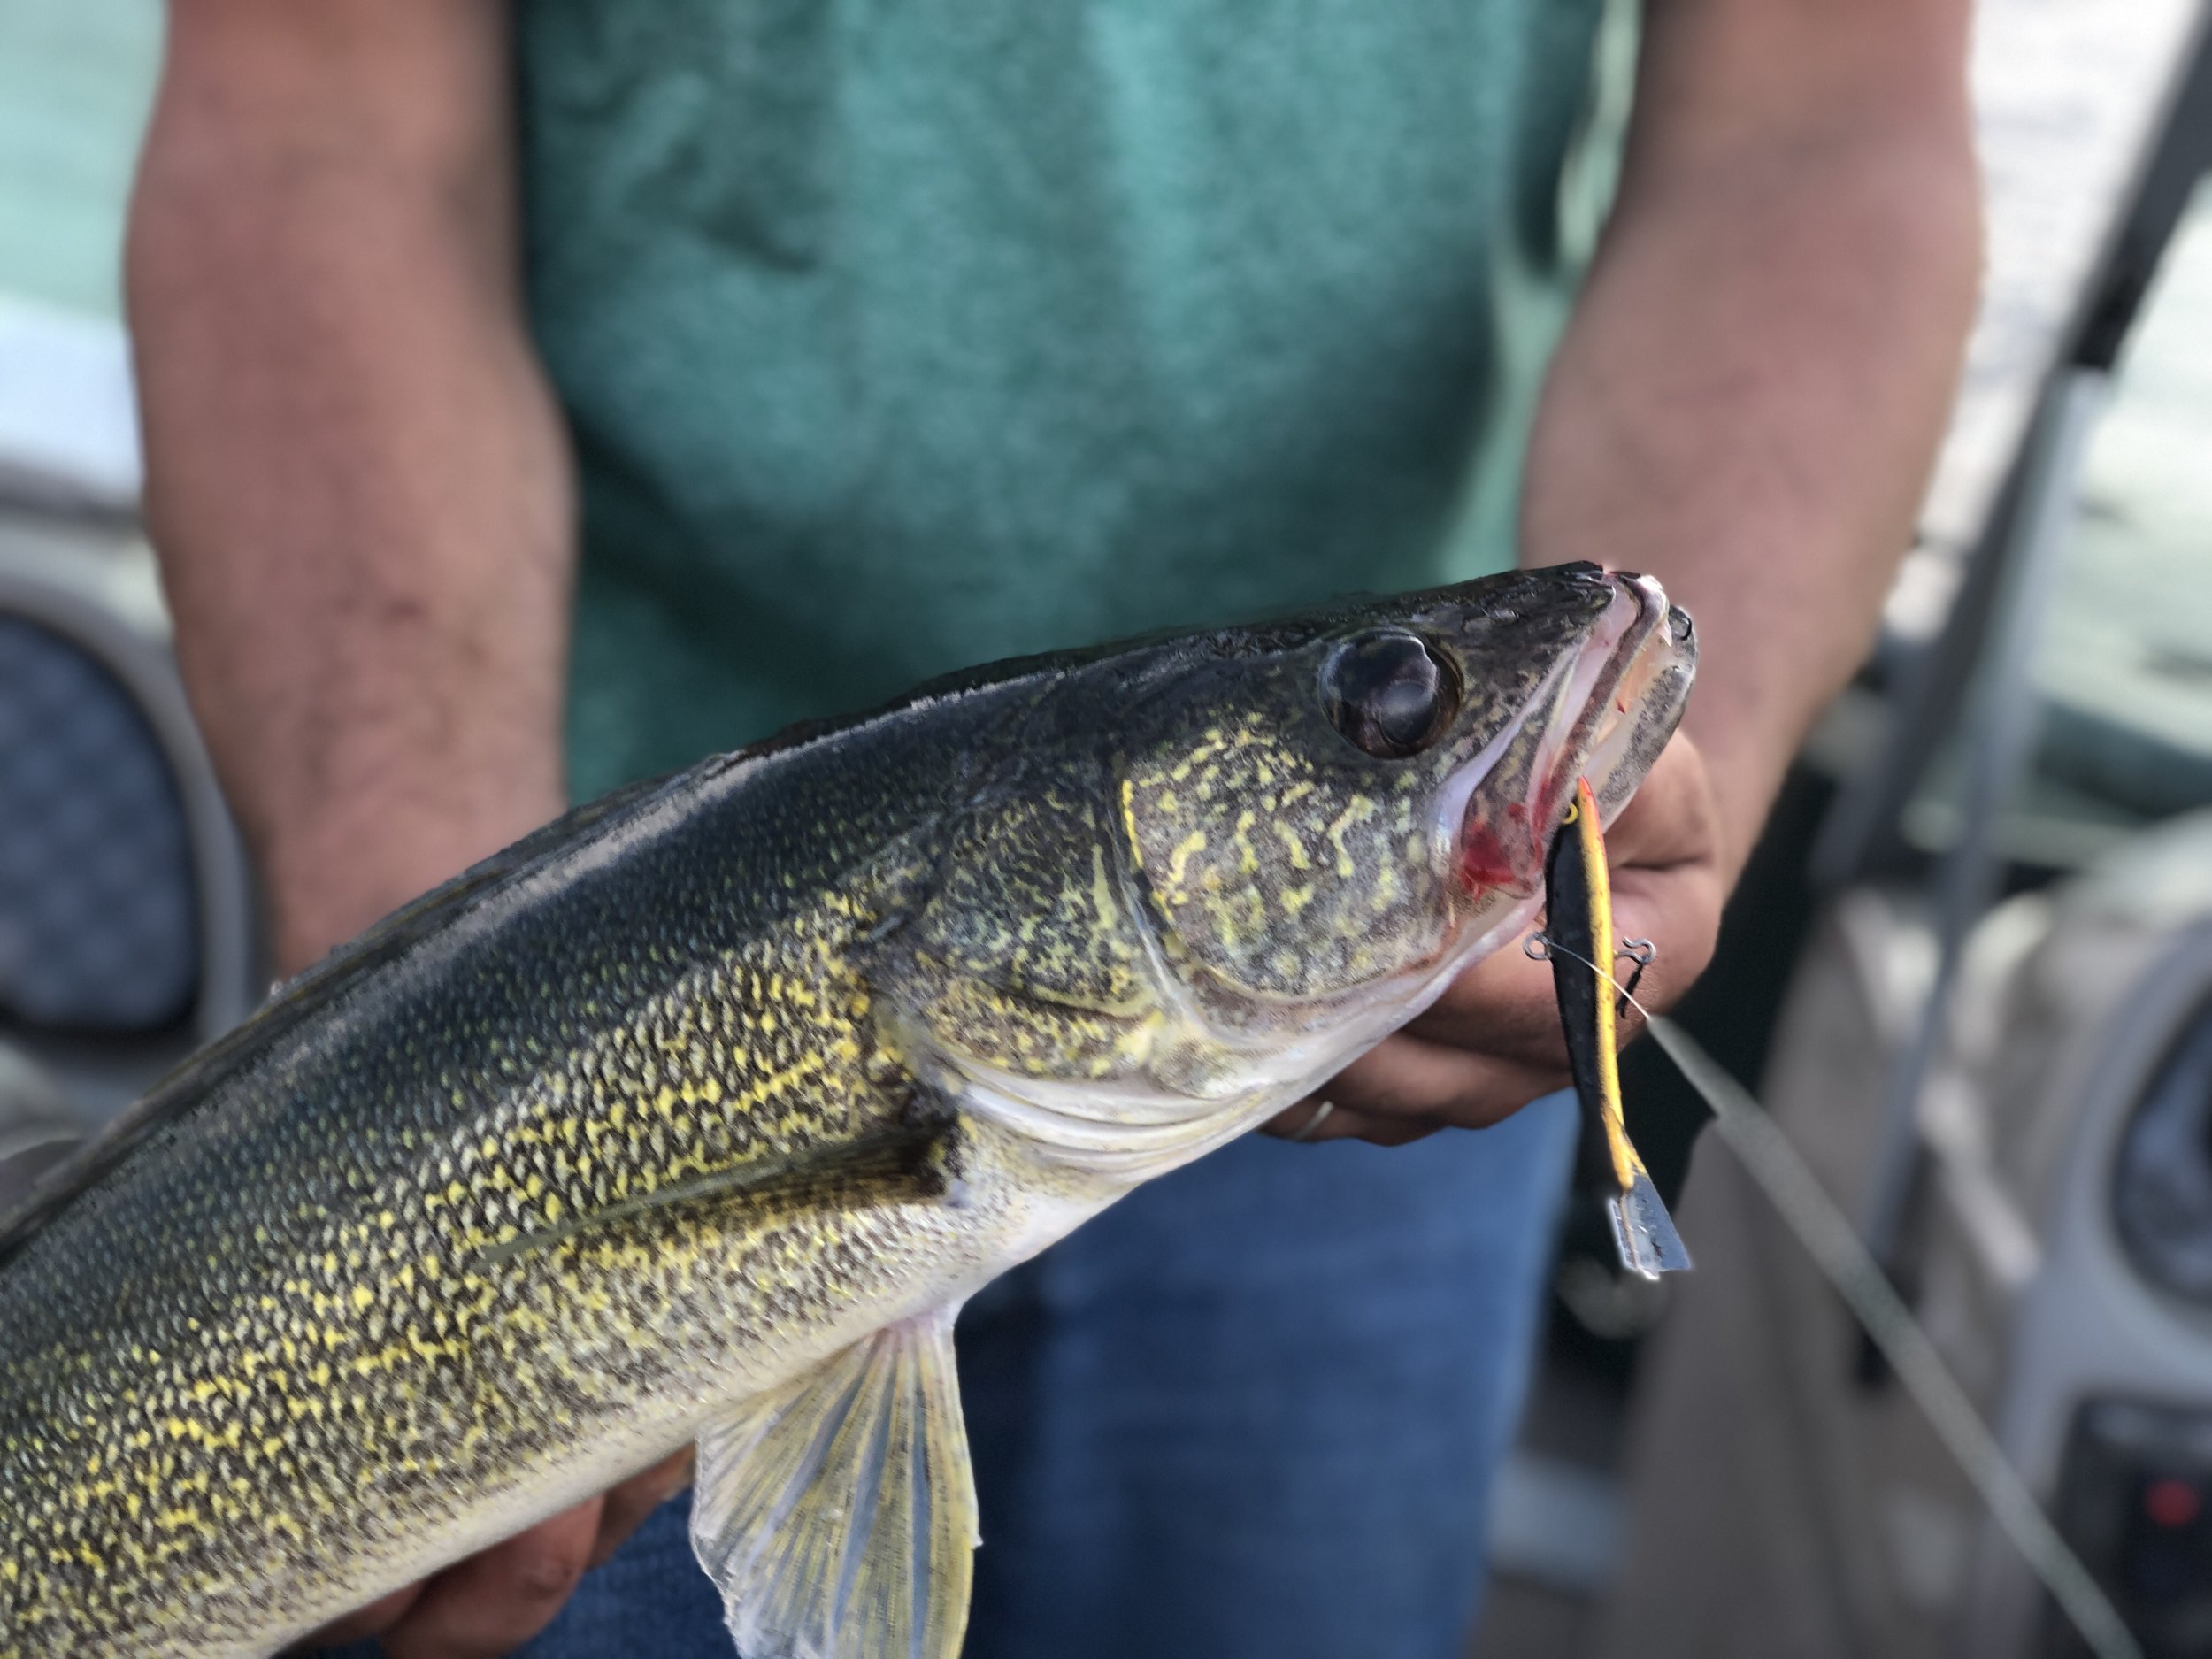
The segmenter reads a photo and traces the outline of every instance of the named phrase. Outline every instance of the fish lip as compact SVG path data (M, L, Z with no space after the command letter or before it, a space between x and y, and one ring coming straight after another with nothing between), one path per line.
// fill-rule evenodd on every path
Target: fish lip
M1587 778L1598 800L1602 821L1609 825L1631 796L1679 723L1695 673L1698 652L1692 619L1652 583L1653 612L1650 629L1624 658L1607 694L1608 706L1591 733L1589 745L1574 773L1563 780L1563 793L1571 793L1576 777Z
M1576 783L1600 758L1609 762L1592 785L1612 815L1626 795L1609 789L1614 772L1625 764L1639 722L1614 705L1624 685L1637 682L1640 699L1672 668L1694 661L1686 641L1673 640L1670 621L1674 612L1659 581L1635 572L1607 572L1597 578L1613 589L1608 606L1580 646L1555 664L1514 720L1463 767L1444 791L1437 831L1456 854L1468 854L1479 828L1488 830L1498 849L1510 854L1509 879L1468 880L1471 891L1502 891L1521 898L1533 893L1540 879L1543 850ZM1502 804L1505 823L1477 822L1476 795L1496 764L1533 718L1545 723L1525 795Z
M1665 618L1668 606L1663 588L1653 578L1624 572L1607 575L1614 595L1600 621L1574 659L1561 713L1548 730L1532 772L1537 785L1529 804L1534 822L1549 823L1582 770L1582 764L1622 712L1611 707L1616 693Z

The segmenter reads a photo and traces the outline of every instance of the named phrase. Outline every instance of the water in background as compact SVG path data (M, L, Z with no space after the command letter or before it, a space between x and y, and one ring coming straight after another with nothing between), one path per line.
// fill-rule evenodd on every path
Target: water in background
M119 314L119 258L124 210L140 131L152 95L163 17L158 0L9 0L0 7L0 295L105 318Z
M2053 717L2044 761L2076 787L2153 816L2212 803L2212 179L2200 183L2119 364L2113 400L2090 446L2073 537L2065 553L2038 673Z

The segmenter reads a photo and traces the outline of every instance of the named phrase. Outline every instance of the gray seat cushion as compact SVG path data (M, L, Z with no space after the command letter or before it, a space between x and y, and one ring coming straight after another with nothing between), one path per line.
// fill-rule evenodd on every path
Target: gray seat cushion
M193 870L184 814L175 780L152 729L123 686L91 657L55 632L19 617L0 616L0 1011L33 1026L96 1031L151 1030L183 1015L196 994L199 958Z

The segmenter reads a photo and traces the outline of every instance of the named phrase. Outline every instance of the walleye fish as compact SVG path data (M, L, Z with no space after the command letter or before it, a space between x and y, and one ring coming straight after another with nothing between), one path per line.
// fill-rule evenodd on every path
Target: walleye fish
M525 1527L695 1440L695 1545L749 1659L950 1659L964 1632L977 1522L950 1345L963 1300L1141 1182L1202 1156L1303 1095L1432 1002L1459 971L1525 931L1540 903L1545 852L1578 778L1617 811L1674 728L1694 668L1688 624L1653 581L1578 565L1339 606L1290 619L999 665L929 687L870 717L795 732L584 807L376 926L177 1072L0 1230L0 1657L269 1655L340 1614Z

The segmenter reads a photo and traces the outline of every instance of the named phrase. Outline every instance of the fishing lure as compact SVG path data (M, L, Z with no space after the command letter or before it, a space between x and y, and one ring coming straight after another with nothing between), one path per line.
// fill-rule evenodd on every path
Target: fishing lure
M1648 941L1624 941L1616 949L1608 869L1596 800L1586 779L1581 780L1547 857L1548 918L1537 954L1550 960L1571 1074L1582 1116L1577 1171L1578 1186L1601 1194L1622 1267L1648 1279L1691 1267L1691 1258L1625 1128L1617 1065L1617 1021L1620 1006L1633 992L1636 978L1622 991L1609 968L1618 954L1636 961L1638 978L1655 953Z

